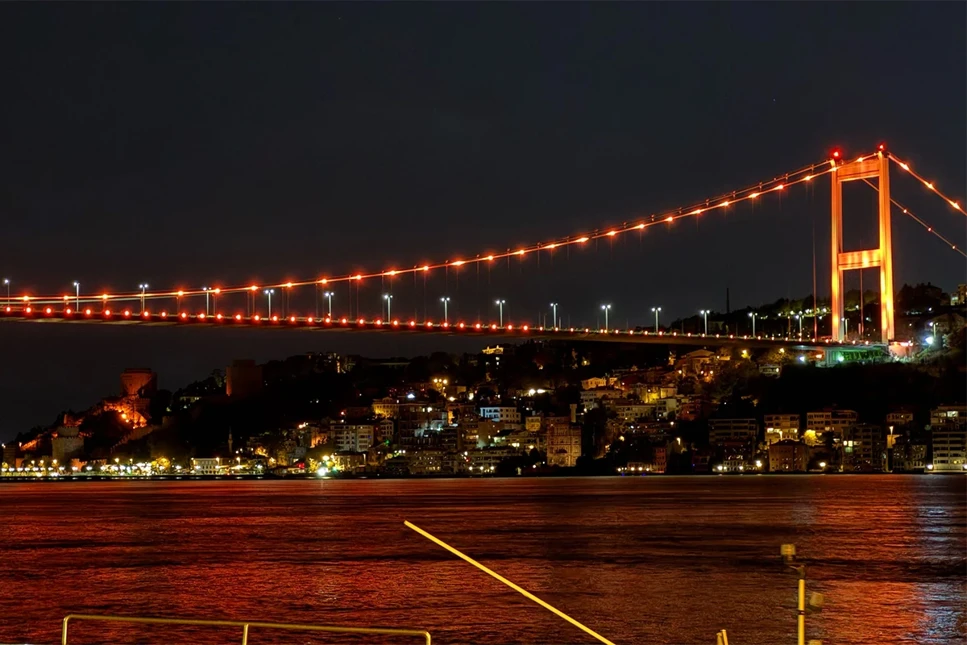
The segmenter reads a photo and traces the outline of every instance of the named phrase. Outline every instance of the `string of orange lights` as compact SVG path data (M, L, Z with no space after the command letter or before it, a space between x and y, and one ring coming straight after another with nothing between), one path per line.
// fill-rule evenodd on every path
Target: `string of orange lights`
M662 214L654 214L643 219L602 230L596 229L588 233L560 238L547 242L539 242L497 253L480 254L471 258L449 260L400 269L389 269L373 273L359 273L271 284L157 291L136 291L113 294L104 293L36 296L26 295L17 296L17 300L38 304L54 304L70 301L90 303L95 302L145 300L249 292L257 292L262 289L291 289L297 287L315 285L324 286L337 283L398 276L481 263L488 263L511 257L523 257L533 253L548 252L574 245L579 246L596 239L612 239L619 235L648 229L663 224L670 225L679 219L695 217L776 193L780 193L795 185L807 182L834 171L838 153L834 153L834 158L809 165L741 189L722 194L691 205L670 210Z
M900 209L903 214L911 218L923 227L929 233L937 237L953 250L966 258L967 258L967 253L944 236L937 232L933 227L910 211L895 199L891 198L891 203L895 206ZM863 179L864 182L875 190L878 189L876 185L867 179Z
M927 180L912 169L909 163L902 160L891 153L888 153L889 158L896 163L904 170L919 181L929 190L937 194L955 210L963 215L967 215L959 202L952 199L936 188L934 183Z

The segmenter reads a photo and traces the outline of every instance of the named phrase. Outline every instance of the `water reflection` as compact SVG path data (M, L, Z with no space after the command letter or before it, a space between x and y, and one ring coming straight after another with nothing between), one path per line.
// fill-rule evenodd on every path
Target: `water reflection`
M966 477L749 477L424 481L111 482L75 484L15 484L2 486L2 583L0 587L0 642L58 642L58 618L71 611L170 616L419 627L431 630L436 642L550 643L588 641L580 632L401 526L404 517L436 534L619 643L649 642L708 643L724 627L734 642L751 645L795 641L795 580L778 565L778 544L793 541L809 566L809 588L827 594L826 610L808 621L808 637L839 643L902 642L961 643L965 636ZM92 643L132 634L129 630L79 626L77 635ZM233 642L228 634L191 632L177 642ZM276 639L263 632L257 642L323 642L303 635ZM138 642L174 642L173 631L138 637Z

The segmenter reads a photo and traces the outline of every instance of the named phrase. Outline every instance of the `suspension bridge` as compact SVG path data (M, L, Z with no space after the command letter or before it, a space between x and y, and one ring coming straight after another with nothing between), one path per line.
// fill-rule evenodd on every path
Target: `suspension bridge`
M9 278L3 279L7 300L0 310L0 321L36 324L73 324L162 327L235 328L332 332L464 335L474 337L530 337L608 342L692 345L741 345L747 347L788 347L803 352L887 345L895 340L892 223L893 214L910 218L950 251L967 258L964 249L891 196L890 169L896 166L958 214L965 215L963 206L881 144L871 153L848 159L841 150L833 150L826 159L733 191L618 226L597 229L522 246L412 266L385 268L377 272L336 274L268 284L242 284L184 289L153 289L147 284L138 284L138 290L120 293L85 293L77 281L67 293L16 293ZM601 240L611 240L657 227L667 228L670 235L679 221L708 215L744 203L754 203L794 192L799 187L823 180L831 182L830 224L831 238L829 279L830 307L797 313L798 334L790 322L785 333L756 333L754 313L750 334L709 332L707 313L702 328L690 331L669 329L660 324L661 308L653 308L654 324L621 329L609 324L610 305L602 305L604 326L571 326L558 317L557 303L549 303L550 320L510 320L504 316L504 299L492 302L496 316L468 319L449 315L450 296L440 296L443 317L393 316L393 293L380 293L380 315L364 312L358 301L361 285L412 278L415 291L422 277L425 303L427 275L489 265L494 262L545 256ZM879 278L879 339L848 340L844 303L844 276L848 271L878 268ZM853 181L863 182L878 191L878 245L869 249L844 251L842 186ZM340 285L348 290L348 312L333 310L333 298ZM296 311L291 303L307 292L311 295L310 311ZM819 319L828 319L828 330L820 334ZM802 327L803 317L812 317L812 329ZM356 296L355 312L352 306L354 289Z

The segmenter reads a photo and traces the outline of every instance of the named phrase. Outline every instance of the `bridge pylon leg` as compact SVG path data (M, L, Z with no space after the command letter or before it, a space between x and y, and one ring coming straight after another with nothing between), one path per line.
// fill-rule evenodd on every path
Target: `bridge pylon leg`
M832 171L831 210L831 295L832 339L836 341L844 341L844 275L846 271L879 267L880 307L880 323L881 341L886 343L895 338L894 319L894 290L893 283L891 207L889 176L889 158L882 149L873 156L839 165ZM879 244L878 248L843 252L843 238L842 185L848 181L876 179L879 196L878 211Z

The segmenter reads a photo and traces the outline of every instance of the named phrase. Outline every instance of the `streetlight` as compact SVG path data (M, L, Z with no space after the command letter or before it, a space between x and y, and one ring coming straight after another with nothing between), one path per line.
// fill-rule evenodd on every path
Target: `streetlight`
M79 309L79 295L80 283L74 280L73 285L75 288L75 293L76 297L75 304L75 309ZM9 284L9 280L4 280L5 284ZM9 290L8 292L8 301L9 299Z
M700 312L704 319L704 335L708 336L708 314L711 312L708 310L704 310L703 308Z
M141 291L141 312L143 313L145 309L145 301L146 289L150 286L146 283L144 283L137 285ZM75 281L75 285L77 284Z
M209 289L207 286L203 286L202 288L205 294L205 301L206 305L205 316L209 315Z
M652 307L651 310L655 315L655 333L657 334L659 331L659 315L662 309L661 307Z
M441 297L441 301L444 307L444 312L445 324L448 324L448 304L451 298L447 297Z
M754 337L756 336L755 321L756 323L757 313L755 312L749 312L747 317L751 318L752 322L752 336Z
M7 304L9 307L11 298L10 293L10 281L8 278L4 278L3 282L6 287L7 295Z
M332 316L332 299L334 295L334 292L327 291L322 295L327 299L328 307L328 316L331 320Z
M506 301L502 299L494 301L499 308L499 326L503 328L503 306Z
M797 320L799 324L799 336L801 339L802 335L802 323L803 319L802 312L799 313L801 314L797 314L794 316Z
M268 317L271 318L271 304L272 294L274 293L274 289L266 289L263 294L267 295L268 303Z
M553 328L557 330L557 311L558 303L550 303L553 313Z
M606 305L601 305L601 309L604 311L605 319L605 332L607 332L609 328L608 317L609 311L612 305L608 304L604 304Z
M391 312L391 304L393 296L390 294L383 294L383 298L386 302L387 321L392 319Z

